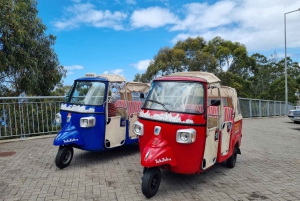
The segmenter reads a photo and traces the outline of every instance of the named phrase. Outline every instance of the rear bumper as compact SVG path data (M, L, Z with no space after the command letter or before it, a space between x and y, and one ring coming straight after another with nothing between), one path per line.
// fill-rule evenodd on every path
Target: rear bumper
M300 116L288 116L291 121L293 121L300 122Z

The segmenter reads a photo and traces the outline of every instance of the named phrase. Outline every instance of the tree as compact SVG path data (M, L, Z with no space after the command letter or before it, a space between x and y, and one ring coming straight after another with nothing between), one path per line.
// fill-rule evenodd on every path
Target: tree
M45 25L43 25L41 19L37 17L37 2L34 0L5 0L0 2L0 9L1 13L0 18L0 86L3 90L1 95L17 96L23 93L34 95L49 95L50 93L66 74L66 72L63 67L59 65L58 58L52 47L55 43L56 37L52 35L47 35L44 33L46 29Z
M141 74L137 73L134 77L133 81L136 82L140 82L141 80Z
M227 41L219 37L216 37L207 43L202 37L198 37L194 38L188 38L184 41L178 41L173 48L166 47L159 50L158 54L154 57L153 61L149 66L146 72L139 77L141 81L151 82L155 77L167 75L177 72L186 71L203 71L217 74L223 71L223 68L228 69L234 73L244 77L244 79L249 77L251 73L255 70L255 60L249 57L248 58L246 47L240 43Z
M221 80L221 84L236 88L240 97L249 98L269 99L284 100L284 83L280 82L285 73L284 70L284 60L279 60L276 53L272 54L269 60L263 55L256 53L249 57L246 48L243 44L222 39L221 37L216 37L207 42L201 37L195 38L188 38L184 41L178 41L173 48L166 47L159 50L158 54L156 55L144 74L139 74L135 75L135 81L150 82L157 77L171 74L171 73L183 71L201 71L215 73ZM298 63L293 61L288 56L287 61L289 80L289 101L293 103L295 91L300 82L300 68Z
M68 93L72 86L70 85L66 85L64 86L59 86L54 89L56 90L54 90L49 94L52 96L64 96Z
M217 75L221 81L221 85L228 86L235 88L239 97L248 98L252 98L251 95L250 90L251 84L252 83L247 80L245 80L241 77L236 74L229 72L222 72L218 74Z
M273 100L285 101L285 77L283 76L273 82L270 86L270 91L268 95L269 96L268 99ZM287 77L288 89L288 101L294 104L296 104L298 100L298 99L295 94L296 90L298 89L299 85L296 80L289 76Z
M242 44L237 42L233 42L228 40L225 40L220 37L216 37L209 41L207 45L204 49L204 51L209 53L213 56L214 56L217 61L218 67L219 70L220 68L220 72L225 71L229 71L238 75L246 79L250 76L253 71L255 71L255 61L250 57L248 57L247 51L246 47Z

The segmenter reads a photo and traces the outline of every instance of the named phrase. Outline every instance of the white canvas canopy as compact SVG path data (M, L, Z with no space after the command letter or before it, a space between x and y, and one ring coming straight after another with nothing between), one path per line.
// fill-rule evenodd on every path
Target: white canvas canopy
M149 91L150 85L149 83L133 82L127 82L126 85L126 91L129 92L136 92L145 93Z
M126 80L123 76L115 74L101 74L103 75L98 75L98 77L103 77L107 79L109 80L107 81L114 82L126 82Z
M207 72L194 71L190 71L188 72L179 72L169 75L172 76L179 76L192 77L201 78L207 81L208 83L212 84L216 83L214 84L220 84L220 80L221 81L218 77L211 73Z

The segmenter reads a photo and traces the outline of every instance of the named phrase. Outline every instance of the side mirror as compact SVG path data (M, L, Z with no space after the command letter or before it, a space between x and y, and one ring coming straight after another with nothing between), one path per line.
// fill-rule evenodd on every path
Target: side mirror
M144 98L144 93L140 93L140 98Z
M216 99L212 99L211 102L211 106L219 106L220 104L220 100Z

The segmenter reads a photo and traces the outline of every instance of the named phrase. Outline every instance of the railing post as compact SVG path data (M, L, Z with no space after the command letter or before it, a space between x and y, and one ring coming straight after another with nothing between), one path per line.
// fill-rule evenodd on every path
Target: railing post
M261 100L259 100L259 117L262 117L262 111Z
M270 115L270 101L267 101L267 117L271 116Z
M249 118L252 118L252 103L250 98L249 101Z

